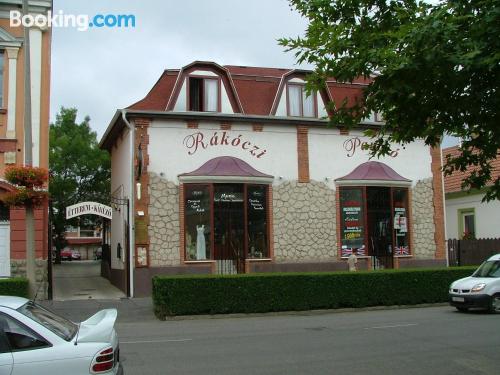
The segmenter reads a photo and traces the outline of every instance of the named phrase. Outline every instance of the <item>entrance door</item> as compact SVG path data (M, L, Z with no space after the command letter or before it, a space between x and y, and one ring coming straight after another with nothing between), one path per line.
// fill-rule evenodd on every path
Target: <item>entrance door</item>
M245 265L245 249L244 206L244 184L214 184L214 258L217 262L217 272L221 274L230 274L243 273Z
M11 277L10 252L10 226L9 222L0 222L0 277Z
M366 193L367 195L367 208L368 230L369 236L368 241L368 245L374 258L373 265L375 269L393 268L392 230L391 203L391 189L386 187L367 187Z

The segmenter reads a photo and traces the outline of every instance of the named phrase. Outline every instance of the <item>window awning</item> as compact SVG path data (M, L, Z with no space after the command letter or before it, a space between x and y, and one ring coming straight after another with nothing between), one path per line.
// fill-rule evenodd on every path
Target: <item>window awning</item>
M241 183L245 182L250 183L272 183L274 177L271 175L265 174L255 169L247 163L239 158L227 156L222 156L209 160L200 167L192 172L181 174L178 176L180 182L218 182Z
M338 185L360 185L383 186L410 186L412 181L403 177L386 164L374 161L369 161L358 166L350 173L335 180Z

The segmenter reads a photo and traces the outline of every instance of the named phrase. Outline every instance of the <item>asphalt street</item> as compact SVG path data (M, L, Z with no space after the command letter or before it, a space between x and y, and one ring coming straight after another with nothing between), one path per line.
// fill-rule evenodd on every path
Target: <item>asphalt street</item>
M474 312L463 314L448 306L386 310L296 313L275 315L247 316L197 317L176 320L160 321L155 319L146 300L138 304L124 301L120 307L123 312L116 325L120 340L122 361L126 374L321 374L426 374L481 374L500 375L500 316ZM51 307L64 312L64 303Z

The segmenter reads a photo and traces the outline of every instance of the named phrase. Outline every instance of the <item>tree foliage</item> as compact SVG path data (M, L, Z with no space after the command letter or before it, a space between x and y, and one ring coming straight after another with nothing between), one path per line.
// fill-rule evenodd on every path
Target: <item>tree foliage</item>
M88 115L80 124L76 123L77 109L62 107L56 117L56 121L50 127L50 146L49 155L50 177L49 190L53 203L52 219L54 230L55 245L59 250L64 244L64 234L67 223L65 218L66 207L84 201L93 201L108 204L110 193L110 161L108 153L98 148L97 134L91 130L89 123L90 119Z
M392 143L405 144L421 138L429 145L438 146L444 134L462 138L459 155L446 160L444 171L449 174L455 170L465 171L469 166L475 166L475 171L464 181L463 188L479 188L489 185L484 200L500 199L500 180L491 178L491 161L500 154L500 90L500 0L451 0L433 4L411 0L291 0L291 4L309 23L304 37L280 39L280 44L295 52L298 62L313 64L316 70L308 79L307 86L309 90L324 88L326 78L332 77L341 82L350 82L359 77L367 78L369 83L364 90L363 99L350 106L345 103L330 103L330 122L335 125L354 126L372 112L382 113L386 124L376 132L367 132L372 138L369 148L371 156L388 155Z

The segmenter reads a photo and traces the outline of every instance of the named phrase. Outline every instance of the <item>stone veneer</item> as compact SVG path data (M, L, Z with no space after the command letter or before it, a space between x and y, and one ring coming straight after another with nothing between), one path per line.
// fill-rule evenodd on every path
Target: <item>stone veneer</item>
M43 299L47 298L48 283L47 274L48 273L47 266L47 260L41 259L36 259L35 264L35 274L37 286L36 288L37 292L37 299ZM26 271L27 263L25 259L11 259L11 277L21 277L26 278L27 276Z
M413 229L414 249L413 254L415 259L434 259L435 256L436 246L434 238L435 228L434 220L433 191L432 178L421 180L417 182L412 191L412 209Z
M149 190L150 199L149 212L149 233L150 245L149 250L150 266L154 267L180 265L179 240L179 186L151 172L149 175L150 179Z
M288 181L273 187L274 250L275 260L279 262L296 262L337 260L335 192L322 182L312 181L305 183L300 183L296 181Z

